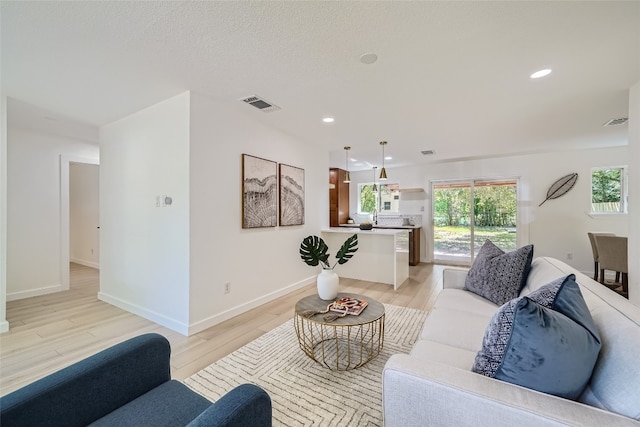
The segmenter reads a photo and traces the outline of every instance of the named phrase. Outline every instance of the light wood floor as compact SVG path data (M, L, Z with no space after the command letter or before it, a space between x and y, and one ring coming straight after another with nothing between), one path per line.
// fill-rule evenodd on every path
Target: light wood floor
M298 299L316 292L315 285L310 285L274 302L268 303L194 335L187 337L97 299L99 284L98 270L71 263L71 289L67 291L15 301L7 302L7 318L11 330L0 335L0 395L4 395L33 381L126 339L146 332L156 332L168 337L172 348L171 364L173 378L184 379L293 317L293 307ZM410 279L396 292L390 285L342 278L340 291L367 295L383 303L428 310L442 286L442 266L427 264L410 267Z

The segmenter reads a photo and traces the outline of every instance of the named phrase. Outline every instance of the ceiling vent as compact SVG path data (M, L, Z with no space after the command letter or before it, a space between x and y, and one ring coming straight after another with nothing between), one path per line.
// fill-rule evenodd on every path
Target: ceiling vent
M433 150L424 150L420 152L423 154L421 155L434 155L435 153L435 151Z
M248 97L240 100L264 112L271 112L276 111L281 109L281 108L255 95L254 96Z
M608 121L603 124L603 127L614 126L622 125L628 122L628 117L621 117L619 118L615 118Z

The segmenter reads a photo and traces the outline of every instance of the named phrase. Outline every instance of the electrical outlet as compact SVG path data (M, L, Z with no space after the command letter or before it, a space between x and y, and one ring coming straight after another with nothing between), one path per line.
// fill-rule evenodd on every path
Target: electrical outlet
M573 258L573 254L571 252L567 252L566 257L567 260L572 260Z
M224 292L225 294L229 294L231 291L230 286L231 288L231 284L230 282L226 282L224 286Z

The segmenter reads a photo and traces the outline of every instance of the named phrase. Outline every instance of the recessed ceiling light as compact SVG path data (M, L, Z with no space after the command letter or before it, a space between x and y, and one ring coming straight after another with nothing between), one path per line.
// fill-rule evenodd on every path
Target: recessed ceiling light
M325 123L333 123L335 119L332 117L325 117L321 120Z
M361 55L360 59L361 63L369 65L370 64L372 64L376 62L378 58L376 54L372 53L366 53Z
M531 74L530 78L535 79L537 79L548 75L553 71L550 69L543 69L541 70L540 70Z
M387 156L386 155L385 160L392 160L392 157L391 156Z

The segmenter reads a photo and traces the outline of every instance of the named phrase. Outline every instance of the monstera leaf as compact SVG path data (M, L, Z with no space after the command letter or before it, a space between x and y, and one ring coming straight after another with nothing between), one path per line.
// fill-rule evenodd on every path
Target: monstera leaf
M357 234L355 234L349 238L345 241L336 255L336 257L338 260L338 264L342 265L349 261L354 255L358 248L357 246L358 244Z
M302 259L305 263L311 266L316 266L320 263L322 263L323 268L329 268L328 260L329 256L328 252L328 247L322 239L316 236L309 236L304 238L300 246L300 250L299 252Z
M302 260L308 265L313 266L322 265L323 269L333 269L338 264L342 265L349 261L357 250L357 246L358 242L356 233L344 242L336 255L337 262L332 266L328 263L329 256L328 251L328 247L321 237L313 236L307 236L301 243L299 252Z

